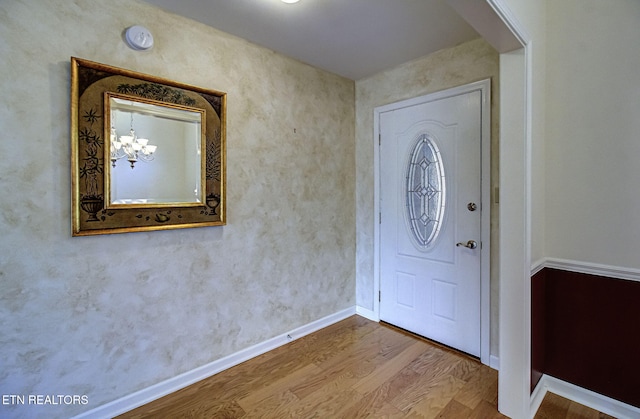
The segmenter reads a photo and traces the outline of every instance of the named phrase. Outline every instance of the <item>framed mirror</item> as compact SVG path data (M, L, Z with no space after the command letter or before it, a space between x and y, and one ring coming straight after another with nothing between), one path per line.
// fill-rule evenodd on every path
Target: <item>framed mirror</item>
M72 206L72 235L77 236L220 225L225 225L225 173L226 94L77 58L71 58Z

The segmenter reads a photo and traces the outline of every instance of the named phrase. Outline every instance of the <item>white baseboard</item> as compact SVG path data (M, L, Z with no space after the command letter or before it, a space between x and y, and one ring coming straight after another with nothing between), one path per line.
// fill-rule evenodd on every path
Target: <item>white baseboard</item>
M260 355L284 345L294 340L314 332L356 314L356 307L351 307L305 325L210 363L144 389L98 407L77 416L73 419L94 419L111 418L131 410L211 376Z
M533 419L535 416L548 390L547 386L545 384L544 375L539 381L531 395L530 400L530 417Z
M547 392L551 392L593 409L620 419L635 419L640 417L640 408L635 407L616 400L547 375L543 375L531 397L530 411L532 419L537 412Z
M489 367L490 367L495 370L499 371L500 364L499 357L498 357L494 355L490 355L489 360Z
M372 321L379 322L380 320L377 314L372 310L367 309L360 306L356 306L356 314L357 314Z

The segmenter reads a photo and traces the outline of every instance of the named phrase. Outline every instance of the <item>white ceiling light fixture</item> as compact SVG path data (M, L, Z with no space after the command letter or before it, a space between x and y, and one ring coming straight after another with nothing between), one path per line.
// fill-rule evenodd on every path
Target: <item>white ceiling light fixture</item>
M130 118L130 128L129 135L118 136L115 127L111 126L110 139L110 159L112 163L112 167L116 168L116 161L126 157L129 162L132 169L137 161L149 162L154 160L154 154L158 146L148 144L149 140L144 138L139 138L136 134L133 125L134 112L132 110ZM115 121L115 114L112 114L112 121Z
M289 4L296 3L300 0L280 0L283 2Z

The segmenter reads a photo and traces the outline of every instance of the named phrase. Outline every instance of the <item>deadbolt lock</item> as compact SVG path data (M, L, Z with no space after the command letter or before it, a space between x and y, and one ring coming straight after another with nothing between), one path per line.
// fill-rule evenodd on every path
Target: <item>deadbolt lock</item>
M470 202L467 206L468 210L472 212L477 210L477 204L472 202Z

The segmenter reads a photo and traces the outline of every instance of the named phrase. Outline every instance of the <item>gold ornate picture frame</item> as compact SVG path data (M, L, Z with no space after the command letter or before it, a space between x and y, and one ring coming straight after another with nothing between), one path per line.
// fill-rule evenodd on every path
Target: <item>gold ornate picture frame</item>
M226 181L226 93L201 88L161 78L72 57L71 62L72 218L72 236L78 236L225 225L226 207L225 191Z

